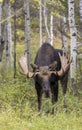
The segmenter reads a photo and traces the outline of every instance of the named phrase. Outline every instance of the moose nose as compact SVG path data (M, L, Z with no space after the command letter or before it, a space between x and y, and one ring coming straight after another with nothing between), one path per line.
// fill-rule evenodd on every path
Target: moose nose
M49 91L49 87L50 89L49 84L47 81L42 84L43 88L43 91Z
M48 91L49 90L48 86L44 86L43 89L44 91Z
M46 98L50 97L50 87L49 82L46 81L42 84L43 88L43 92Z

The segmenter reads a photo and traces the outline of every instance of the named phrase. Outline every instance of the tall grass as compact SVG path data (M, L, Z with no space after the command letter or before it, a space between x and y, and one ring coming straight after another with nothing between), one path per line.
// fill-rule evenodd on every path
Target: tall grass
M76 96L72 95L68 92L67 93L67 103L68 107L67 108L67 113L66 111L63 107L63 98L61 90L61 87L59 90L59 100L57 104L55 106L55 113L56 114L52 115L49 113L45 113L45 108L49 110L49 109L51 110L51 103L50 99L49 101L44 98L43 100L42 111L41 113L38 113L37 108L37 99L35 89L32 81L30 79L29 81L20 75L19 74L15 80L13 80L13 78L7 77L4 79L4 83L3 80L0 85L0 130L40 130L81 130L82 128L82 103L80 98ZM8 80L10 79L10 81Z
M13 69L7 73L3 73L3 71L0 75L0 130L82 130L82 101L81 96L77 95L79 96L71 95L68 90L67 93L67 110L63 108L63 101L62 90L60 86L59 89L59 100L57 104L55 104L55 114L53 115L50 114L50 112L49 113L45 113L46 110L50 110L51 112L52 107L51 105L51 101L44 98L43 97L42 109L41 113L38 113L37 108L37 99L36 92L34 86L33 80L31 79L32 80L27 79L20 74L19 69L18 62L17 64L17 72L16 79L13 79ZM35 37L36 41L36 44L34 39L32 39L31 50L31 61L33 62L37 49L38 46L39 48L38 40L39 39ZM22 54L24 54L25 47L24 49L24 43L17 45L17 62L19 58Z

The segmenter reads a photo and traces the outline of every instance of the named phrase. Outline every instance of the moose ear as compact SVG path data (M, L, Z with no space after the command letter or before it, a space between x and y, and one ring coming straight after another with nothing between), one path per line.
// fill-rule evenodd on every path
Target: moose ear
M33 63L30 64L33 69L38 69L39 67L35 64L31 64Z
M51 71L56 69L57 65L57 61L54 61L53 63L49 65L49 70Z

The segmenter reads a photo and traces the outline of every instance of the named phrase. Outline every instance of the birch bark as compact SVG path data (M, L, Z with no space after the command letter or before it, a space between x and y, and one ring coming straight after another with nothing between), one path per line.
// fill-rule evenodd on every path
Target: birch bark
M25 14L25 36L26 46L27 58L27 62L28 68L29 70L30 60L30 13L29 4L29 0L24 0L24 4Z
M2 12L2 2L0 2L0 22L1 22ZM0 67L1 69L2 57L2 53L1 55L2 52L0 52ZM0 24L0 49L1 47L1 23ZM1 48L0 50L1 51Z
M82 21L82 0L79 0L79 8L80 18L81 23Z
M14 15L15 13L14 18L14 78L16 78L16 0L14 2Z
M50 44L53 45L53 15L51 11L50 22L50 37L51 35L50 40ZM52 1L52 6L53 4L53 0Z
M67 38L66 38L65 34L64 35L63 33L62 40L62 48L65 53L66 49L66 42ZM64 34L65 32L66 33L67 28L66 25L67 23L66 18L67 17L63 16L63 28Z
M6 22L6 67L12 67L12 37L11 24L10 20L9 18ZM7 0L6 7L6 18L9 17L10 17L11 13L11 9L10 0Z
M50 33L48 27L47 15L47 11L46 0L44 0L44 18L45 30L46 36L48 39L49 44L50 42Z
M0 2L0 22L1 22L2 12L2 2ZM1 44L1 23L0 24L0 46Z
M74 88L76 77L77 61L77 46L76 48L77 44L76 45L77 41L77 32L75 22L74 6L74 0L68 0L68 4L69 14L69 20L70 34L71 43L70 46L70 52L71 56L73 59L72 63L70 67L70 71L71 81L71 88L73 92L74 90L73 91Z
M42 0L40 0L40 47L42 44Z

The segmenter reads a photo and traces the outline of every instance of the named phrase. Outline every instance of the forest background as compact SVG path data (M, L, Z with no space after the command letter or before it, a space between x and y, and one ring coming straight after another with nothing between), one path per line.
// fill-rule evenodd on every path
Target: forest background
M75 26L77 30L77 61L76 66L77 66L75 74L75 81L72 88L70 84L70 75L69 73L69 78L67 94L67 113L63 106L63 99L61 87L60 85L59 90L59 99L58 103L54 106L55 108L55 113L56 114L52 115L50 113L46 114L45 115L45 110L51 110L51 107L52 108L50 99L46 100L43 97L42 114L38 113L37 108L37 99L36 92L34 86L34 82L32 79L28 79L22 75L20 73L20 69L18 63L19 58L26 53L27 47L29 44L30 62L33 62L36 55L37 51L40 46L40 21L40 2L42 2L42 37L42 41L48 41L48 33L46 30L45 22L44 17L44 5L45 1L33 0L27 1L29 0L23 0L25 1L19 0L1 0L0 3L0 36L5 42L3 52L1 48L2 46L0 41L0 54L2 51L2 59L0 62L0 130L56 130L81 130L82 128L82 72L82 42L81 44L82 38L82 32L81 9L81 0L74 0L74 14ZM53 16L53 44L54 48L65 49L70 55L70 47L71 41L70 35L69 14L69 8L68 3L69 5L70 0L48 0L46 1L47 9L47 25L48 31L49 31L51 27L50 20L52 14ZM29 4L29 13L28 15L30 19L27 19L30 27L30 30L28 26L28 29L27 27L25 19L26 15L25 10L26 12L25 4ZM26 42L27 38L27 30L31 31L29 36L28 34L29 40L31 42ZM63 20L66 19L66 21Z

